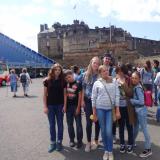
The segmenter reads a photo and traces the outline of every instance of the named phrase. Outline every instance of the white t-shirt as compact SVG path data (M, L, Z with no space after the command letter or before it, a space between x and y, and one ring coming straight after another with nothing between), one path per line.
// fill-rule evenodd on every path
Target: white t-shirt
M27 84L29 84L31 79L29 73L27 72L26 74L25 72L27 79ZM22 74L25 74L23 73L21 73L20 76L20 78Z
M160 87L160 72L158 72L154 81L154 84Z

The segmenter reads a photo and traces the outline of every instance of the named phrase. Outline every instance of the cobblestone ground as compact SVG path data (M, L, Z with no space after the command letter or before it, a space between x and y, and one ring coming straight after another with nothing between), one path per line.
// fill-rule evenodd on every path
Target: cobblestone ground
M48 121L46 115L43 114L42 91L43 93L42 83L42 79L34 79L31 85L30 90L30 97L24 99L22 92L22 88L20 87L16 98L12 98L12 94L10 92L10 88L4 87L0 87L0 160L101 160L103 155L102 145L96 151L92 151L89 153L85 153L83 148L77 151L76 148L70 149L68 145L68 136L66 124L66 120L64 119L65 128L64 133L64 142L63 140L64 150L61 152L54 152L50 154L47 151L49 142L49 138ZM152 142L153 153L152 157L148 158L154 160L159 160L160 146L160 125L155 120L155 115L156 107L149 110L148 120L149 124L149 131L151 136ZM137 156L143 149L143 137L141 132L137 139L137 147L133 154L120 154L118 144L114 146L114 150L115 160L134 160L141 159ZM82 142L86 143L85 126L85 118L83 114L84 141Z

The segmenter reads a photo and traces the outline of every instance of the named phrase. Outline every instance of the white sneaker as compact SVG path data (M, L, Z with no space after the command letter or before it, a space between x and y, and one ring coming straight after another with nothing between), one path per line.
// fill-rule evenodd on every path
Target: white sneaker
M85 152L90 152L91 150L91 144L89 143L87 143L85 148Z
M107 151L106 150L103 156L103 160L108 160L109 156Z
M108 160L114 160L114 157L112 152L109 152L108 155Z
M96 150L98 148L98 144L94 141L91 146L91 150Z

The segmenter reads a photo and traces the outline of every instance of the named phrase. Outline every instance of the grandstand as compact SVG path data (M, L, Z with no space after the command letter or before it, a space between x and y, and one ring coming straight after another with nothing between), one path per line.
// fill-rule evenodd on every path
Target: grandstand
M42 54L39 53L34 51L27 47L22 44L19 43L5 35L1 33L0 34L0 61L4 61L9 67L10 68L21 68L25 67L30 68L50 68L53 63L55 63L56 62L51 59L50 59Z

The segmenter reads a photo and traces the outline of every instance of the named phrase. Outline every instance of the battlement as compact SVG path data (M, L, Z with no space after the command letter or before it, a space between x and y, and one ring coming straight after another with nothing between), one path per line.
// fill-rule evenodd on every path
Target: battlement
M116 28L118 27L112 25L108 27L104 27L100 28L97 26L94 28L89 28L89 27L85 22L77 20L73 20L73 24L62 24L58 22L54 23L50 29L47 24L41 25L40 26L40 31L38 35L38 51L43 53L50 58L62 57L66 57L65 54L69 55L70 53L73 57L73 55L78 53L81 55L84 53L91 53L95 52L98 53L103 51L101 50L105 51L105 49L109 49L114 50L115 47L116 49L116 54L120 53L117 48L120 50L126 51L130 51L131 53L135 53L135 52L139 55L147 56L156 55L160 54L160 41L150 40L145 38L133 37L130 33L126 31L122 28ZM116 45L123 45L121 44L125 44L126 45L116 47L118 46Z

